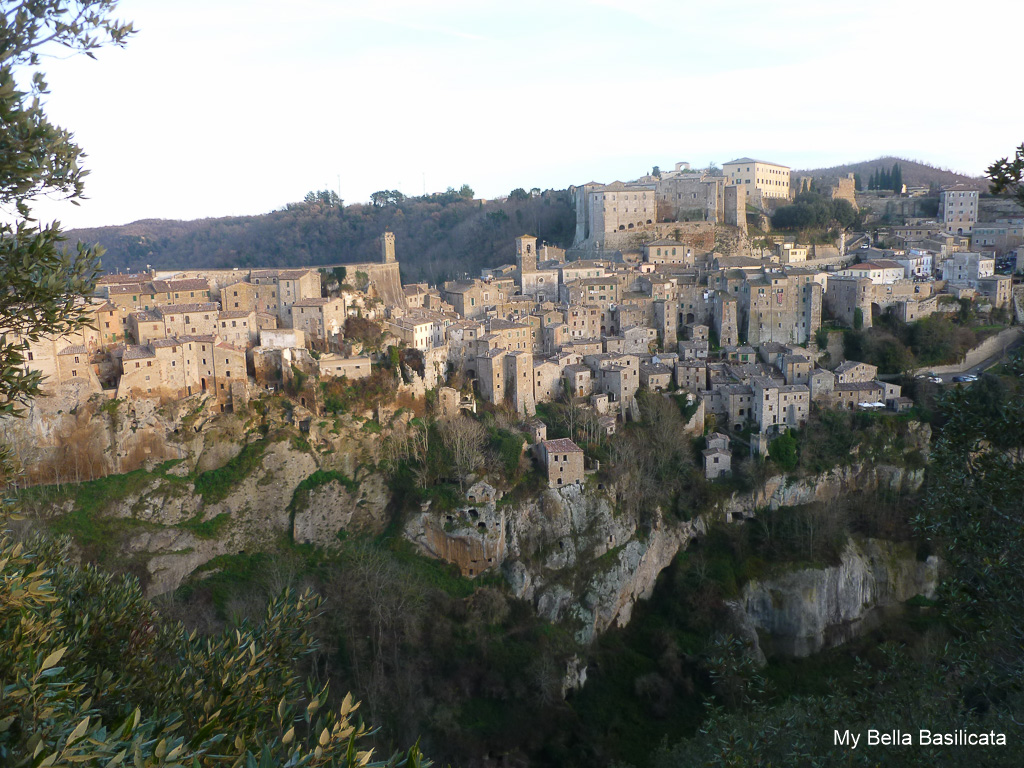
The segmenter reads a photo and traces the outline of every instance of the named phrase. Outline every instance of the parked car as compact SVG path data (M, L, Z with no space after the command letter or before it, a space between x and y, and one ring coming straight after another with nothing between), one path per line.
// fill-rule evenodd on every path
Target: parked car
M978 380L978 376L971 374L964 375L957 375L952 378L953 382L962 383L969 383L974 382Z
M928 377L928 381L934 384L940 384L942 383L942 379L938 376L933 375Z

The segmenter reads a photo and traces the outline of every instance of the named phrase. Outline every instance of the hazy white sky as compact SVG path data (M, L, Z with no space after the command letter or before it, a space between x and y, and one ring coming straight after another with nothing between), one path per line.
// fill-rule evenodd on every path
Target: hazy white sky
M1020 69L1019 28L1024 16L1018 1L860 0L854 3L799 0L713 2L685 0L521 0L499 3L486 0L291 0L121 0L118 16L132 20L139 31L126 48L101 50L96 61L81 57L44 63L52 90L47 106L53 119L74 131L92 169L82 206L39 204L36 212L70 227L125 223L142 218L191 218L267 212L329 186L349 202L366 201L374 190L397 188L409 195L469 183L480 198L502 195L516 187L564 188L572 183L632 178L683 159L699 166L748 154L799 168L899 155L974 174L1024 141L1024 100L1016 83Z

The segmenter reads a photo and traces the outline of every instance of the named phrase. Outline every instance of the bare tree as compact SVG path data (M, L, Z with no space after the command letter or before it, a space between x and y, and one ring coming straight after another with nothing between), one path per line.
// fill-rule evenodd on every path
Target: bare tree
M483 462L483 450L486 438L486 431L482 424L462 414L438 422L442 442L452 455L453 466L458 478L460 490L464 490L466 476L478 467Z

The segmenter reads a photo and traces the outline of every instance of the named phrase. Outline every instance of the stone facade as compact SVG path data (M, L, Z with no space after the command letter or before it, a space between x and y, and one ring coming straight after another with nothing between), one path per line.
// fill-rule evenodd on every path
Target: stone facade
M543 441L537 444L537 451L538 459L547 476L549 488L558 488L576 484L582 484L584 479L584 452L572 440L565 438L560 439Z

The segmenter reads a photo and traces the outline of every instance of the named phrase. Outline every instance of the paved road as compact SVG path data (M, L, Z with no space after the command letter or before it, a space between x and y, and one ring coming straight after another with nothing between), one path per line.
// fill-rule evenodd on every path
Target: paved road
M980 376L983 372L997 363L1007 354L1013 351L1024 344L1024 338L1020 338L1008 344L1006 348L976 365L960 373L954 373L942 374L938 377L945 383L951 383L954 376L959 376L971 374Z

